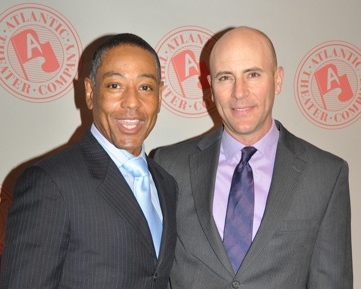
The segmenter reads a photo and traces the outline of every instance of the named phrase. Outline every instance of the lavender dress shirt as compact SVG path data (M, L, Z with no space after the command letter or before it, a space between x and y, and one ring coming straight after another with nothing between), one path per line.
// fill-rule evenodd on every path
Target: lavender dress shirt
M252 157L249 163L253 170L255 199L255 204L252 239L254 239L262 220L266 204L272 177L279 133L273 120L271 130L260 140L253 145L258 150ZM215 189L213 201L213 217L221 237L223 240L223 235L228 199L231 183L232 176L235 168L241 158L241 150L245 145L237 141L224 130L222 136L219 159L215 184Z

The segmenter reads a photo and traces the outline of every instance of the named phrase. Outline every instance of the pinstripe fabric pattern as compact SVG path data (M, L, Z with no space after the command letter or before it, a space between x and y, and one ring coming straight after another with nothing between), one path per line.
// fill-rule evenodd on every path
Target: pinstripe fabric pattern
M79 143L66 150L40 162L26 171L18 180L14 193L14 202L9 212L5 244L0 276L0 289L49 288L103 289L112 288L167 288L168 276L173 259L175 242L175 204L176 186L173 179L161 168L150 159L148 163L157 188L164 218L164 231L159 259L157 260L150 234L145 218L129 187L117 168L91 134L87 133Z

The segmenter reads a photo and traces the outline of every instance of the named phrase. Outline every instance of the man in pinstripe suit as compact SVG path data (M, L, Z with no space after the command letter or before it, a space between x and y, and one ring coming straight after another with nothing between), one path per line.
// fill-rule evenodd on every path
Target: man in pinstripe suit
M175 225L175 207L176 185L173 178L145 155L143 142L154 126L160 107L162 88L159 60L155 52L146 41L133 34L119 34L108 39L95 51L89 78L85 78L86 103L93 112L94 124L78 143L28 168L19 179L14 190L14 201L8 216L5 245L0 276L0 289L26 289L61 288L88 289L92 288L107 289L155 288L166 289L173 259L176 238ZM150 190L155 211L162 222L162 233L160 249L154 245L147 221L131 189L133 180L122 165L133 157L141 157L147 162L150 174Z

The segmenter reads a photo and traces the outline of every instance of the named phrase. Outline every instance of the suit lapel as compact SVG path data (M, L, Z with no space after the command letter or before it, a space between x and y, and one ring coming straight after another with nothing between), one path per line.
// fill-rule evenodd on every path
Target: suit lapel
M176 188L168 183L168 182L159 171L154 163L154 161L148 158L147 159L148 163L151 174L156 186L163 216L163 229L161 245L158 260L163 260L165 255L167 254L167 249L170 249L171 244L175 244L176 228L175 214L176 210L176 191L170 191L169 192L170 188ZM160 264L160 262L157 263Z
M195 207L199 221L208 240L215 254L219 260L228 271L233 274L233 270L230 263L221 238L213 218L212 207L216 173L219 154L222 129L218 129L216 132L204 138L199 144L200 151L190 156L190 167L191 183ZM204 194L204 192L209 192L211 193Z
M259 259L259 255L263 249L274 235L278 227L284 218L288 211L298 187L304 170L307 164L298 158L298 154L294 149L294 141L293 136L282 127L281 127L279 144L278 144L275 163L272 180L263 219L262 220L260 227L237 275L241 275L246 269L255 259Z
M139 239L152 252L154 252L154 247L152 241L151 235L144 216L141 209L136 200L133 193L117 167L104 150L95 139L89 131L81 140L80 145L91 174L95 178L99 180L99 185L96 190L122 218L128 222L140 235Z
M123 218L128 221L133 228L140 234L140 239L148 248L152 252L154 252L154 248L150 231L143 213L140 207L127 183L124 178L121 174L118 169L112 161L110 161L108 173L106 175L103 183L98 187L98 191L103 197L116 211Z

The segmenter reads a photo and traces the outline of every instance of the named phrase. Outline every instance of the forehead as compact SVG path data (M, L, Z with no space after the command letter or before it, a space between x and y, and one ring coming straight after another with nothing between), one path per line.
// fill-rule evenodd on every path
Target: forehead
M271 50L269 44L264 37L255 33L235 33L221 39L212 52L210 60L211 69L231 69L233 66L242 68L238 66L257 66L261 68L265 68L273 63L273 59Z
M136 68L145 70L154 71L156 70L156 64L153 56L151 52L142 48L136 46L130 45L118 45L120 46L113 47L105 51L104 51L99 69L102 69L116 67L124 69Z

